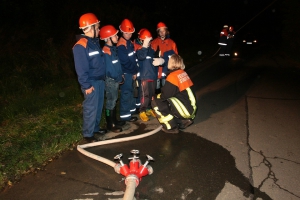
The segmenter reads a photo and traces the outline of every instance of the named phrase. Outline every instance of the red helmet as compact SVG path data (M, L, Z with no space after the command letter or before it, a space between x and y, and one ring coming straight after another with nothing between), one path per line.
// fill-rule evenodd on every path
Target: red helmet
M143 40L147 38L145 37L152 38L152 36L149 30L145 29L142 29L140 32L139 36L138 36L140 40Z
M140 31L138 33L138 35L144 30L146 29L144 28L140 29Z
M157 30L161 28L166 28L168 27L164 24L166 23L160 22L157 24Z
M88 27L98 23L100 22L97 18L93 13L88 13L84 14L80 17L79 22L79 27L80 29L84 29Z
M100 39L103 40L104 40L117 34L118 33L118 29L117 31L112 25L105 25L107 26L103 26L100 30L99 35L100 33Z
M229 31L233 31L234 30L233 26L230 26L229 29Z
M133 33L135 30L135 29L132 22L130 20L126 19L124 19L119 27L119 29L123 32L129 33Z

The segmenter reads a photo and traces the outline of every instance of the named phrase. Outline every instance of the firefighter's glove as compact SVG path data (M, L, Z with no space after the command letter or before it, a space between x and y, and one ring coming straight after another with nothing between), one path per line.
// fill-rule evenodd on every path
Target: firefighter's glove
M150 37L146 37L143 42L143 45L141 45L145 48L148 48L149 46L149 44L152 39L152 37L148 38Z
M160 65L164 64L164 62L165 62L163 58L153 58L153 60L152 64L155 66L162 66Z

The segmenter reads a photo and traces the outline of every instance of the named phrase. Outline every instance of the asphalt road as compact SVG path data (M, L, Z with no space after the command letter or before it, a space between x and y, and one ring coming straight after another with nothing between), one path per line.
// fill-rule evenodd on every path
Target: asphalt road
M156 160L150 163L154 170L154 174L143 177L136 189L136 199L145 200L175 200L184 199L196 200L269 199L280 200L285 199L300 200L300 113L300 68L274 53L268 53L242 58L222 58L214 57L192 68L187 70L193 80L197 97L198 109L194 124L178 134L167 134L161 131L142 139L88 148L88 151L113 161L115 155L123 153L123 162L127 165L131 149L139 149L142 163L146 162L146 154L150 155ZM67 200L122 200L126 185L122 180L123 176L116 173L112 167L96 160L90 158L73 149L67 152L46 166L45 170L25 176L18 184L0 193L0 199L11 200L23 199L40 200L46 199ZM122 138L142 134L159 127L157 120L152 118L148 123L138 121L120 135L109 133L107 139Z

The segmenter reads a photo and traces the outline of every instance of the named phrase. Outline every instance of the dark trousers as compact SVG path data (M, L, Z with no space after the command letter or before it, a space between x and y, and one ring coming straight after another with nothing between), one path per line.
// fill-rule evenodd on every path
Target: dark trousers
M227 45L220 45L220 49L219 54L225 54L226 53Z
M131 119L131 115L136 112L136 105L135 107L136 101L136 100L133 95L133 85L132 74L124 74L125 78L125 79L124 83L120 86L121 91L120 100L120 119L124 121L130 120Z
M100 124L102 112L102 110L104 102L104 96L105 84L104 80L98 80L94 81L91 81L91 83L94 88L94 89L91 94L86 94L84 89L81 89L84 96L83 107L83 128L82 126L83 132L82 131L83 137L92 137L94 134L94 132L98 132L100 128Z
M141 80L140 91L140 104L141 102L140 108L140 112L142 112L146 111L146 110L151 108L151 102L153 95L154 97L155 91L156 81L154 80Z
M231 54L231 51L233 43L233 38L229 38L227 41L227 47L225 51L225 54Z

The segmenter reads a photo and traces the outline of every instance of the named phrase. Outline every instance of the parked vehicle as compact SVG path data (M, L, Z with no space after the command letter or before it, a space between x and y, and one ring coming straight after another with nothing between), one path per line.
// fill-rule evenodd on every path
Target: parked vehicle
M247 33L243 38L245 39L242 40L243 44L249 45L253 45L257 44L257 40L255 36L253 36L255 35L251 33Z

